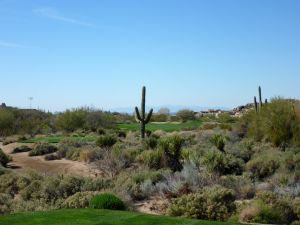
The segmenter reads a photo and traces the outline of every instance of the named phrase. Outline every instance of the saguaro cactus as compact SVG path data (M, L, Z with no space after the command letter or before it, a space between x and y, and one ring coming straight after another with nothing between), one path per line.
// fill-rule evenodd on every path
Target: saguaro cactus
M254 96L254 104L256 113L258 113L258 104L256 98L256 96Z
M145 136L145 125L150 121L153 111L153 109L150 110L147 116L146 117L145 110L146 92L146 87L144 86L142 90L142 98L141 107L141 111L140 113L138 107L135 107L135 111L136 117L139 123L140 123L141 128L141 138L144 138Z
M261 88L259 85L259 100L260 108L261 108L263 104L262 99Z

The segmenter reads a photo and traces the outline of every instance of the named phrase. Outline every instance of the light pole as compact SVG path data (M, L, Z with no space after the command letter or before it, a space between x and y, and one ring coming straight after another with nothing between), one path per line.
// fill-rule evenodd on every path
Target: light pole
M33 97L29 97L30 106L30 110L32 107L32 103Z

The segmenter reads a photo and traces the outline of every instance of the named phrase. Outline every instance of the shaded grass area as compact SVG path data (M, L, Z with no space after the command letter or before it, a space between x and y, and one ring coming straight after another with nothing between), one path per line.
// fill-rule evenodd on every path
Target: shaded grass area
M62 141L62 140L69 139L77 141L81 141L92 142L96 140L98 138L95 136L60 136L48 136L44 137L38 137L29 139L24 141L19 141L22 143L36 143L41 142L54 143L58 143Z
M167 217L163 216L156 216L137 213L132 212L118 211L103 210L91 209L62 209L64 210L59 210L44 212L36 212L24 213L8 215L0 217L0 224L3 225L58 225L127 225L229 225L233 223L227 223L207 221L193 220Z
M200 127L202 123L201 121L196 120L194 121L190 121L183 123L150 123L146 125L146 130L154 131L157 130L162 130L168 132L178 131L183 130L196 129ZM122 124L118 124L118 128L128 131L131 130L131 131L135 131L140 129L140 124L138 123L131 123L125 124L127 123L120 123Z

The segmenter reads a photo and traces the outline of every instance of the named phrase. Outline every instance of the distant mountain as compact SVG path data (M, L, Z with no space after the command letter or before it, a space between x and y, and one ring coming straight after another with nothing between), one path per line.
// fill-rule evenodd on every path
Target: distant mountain
M216 109L225 110L229 110L229 108L228 107L218 106L211 107L199 106L192 106L174 105L164 105L160 106L152 106L146 107L147 112L151 108L153 108L154 112L156 112L161 108L167 108L170 110L171 114L173 114L180 110L185 109L187 109L195 111L195 112L202 111L210 109ZM132 114L134 111L134 107L119 107L117 108L113 108L109 109L109 111L114 112L127 113Z

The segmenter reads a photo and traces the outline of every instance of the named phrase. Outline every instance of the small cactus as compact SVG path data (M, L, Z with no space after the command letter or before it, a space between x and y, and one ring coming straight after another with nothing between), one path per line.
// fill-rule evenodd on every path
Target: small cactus
M147 116L146 116L145 112L145 108L146 92L146 87L143 87L142 92L141 113L138 108L139 107L135 107L135 113L137 121L141 124L141 138L145 138L145 125L150 121L153 111L153 109L150 110Z

